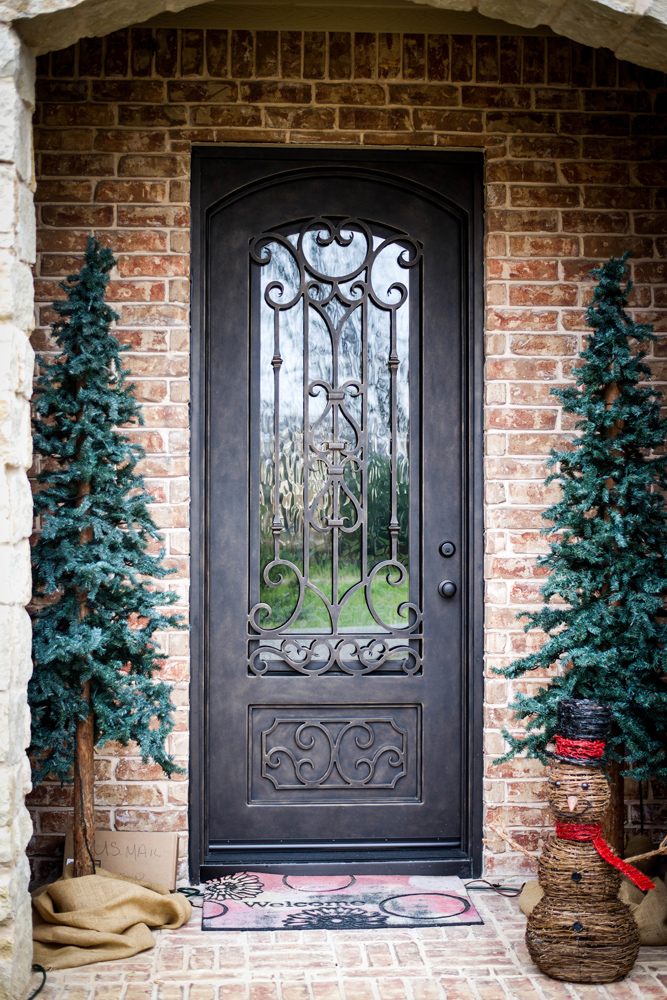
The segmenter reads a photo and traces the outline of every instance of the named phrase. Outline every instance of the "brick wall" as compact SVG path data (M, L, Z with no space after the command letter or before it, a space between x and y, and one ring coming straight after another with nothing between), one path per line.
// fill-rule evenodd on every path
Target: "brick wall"
M118 267L108 295L121 315L119 337L132 346L130 361L147 424L137 435L148 452L144 467L183 604L188 600L188 173L191 142L314 143L482 148L486 155L486 477L487 562L485 796L489 820L503 818L516 840L535 851L547 817L541 764L522 761L495 768L490 762L503 748L510 684L490 672L536 645L515 620L516 611L535 606L540 582L534 559L542 550L540 509L554 497L542 484L546 454L571 431L548 389L569 379L574 358L582 345L592 265L613 253L633 249L636 316L667 331L667 186L664 75L619 62L606 50L593 51L563 38L227 31L132 28L40 58L35 138L38 176L37 347L48 349L49 304L64 276L77 269L86 238L93 231L118 254ZM132 749L104 747L99 757L97 794L99 827L187 831L185 781L163 781L157 768L143 767ZM30 796L36 832L32 849L41 878L58 863L71 792L46 783ZM187 757L187 636L165 636L166 678L173 680L178 722L171 747L180 759ZM486 873L516 873L531 863L500 845L488 846ZM664 787L644 787L648 827L665 825ZM659 378L667 380L667 344L659 343L653 363ZM629 785L629 820L637 826L637 789ZM543 681L533 676L516 684L524 691Z

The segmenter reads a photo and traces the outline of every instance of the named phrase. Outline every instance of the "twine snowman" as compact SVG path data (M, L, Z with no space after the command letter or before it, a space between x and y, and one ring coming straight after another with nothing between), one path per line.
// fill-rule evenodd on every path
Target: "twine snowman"
M630 909L617 899L622 873L643 891L654 888L653 883L644 875L617 857L602 838L601 824L609 804L610 794L601 759L610 727L610 715L607 707L593 701L564 699L558 705L556 746L549 781L549 801L555 816L556 836L547 843L539 862L538 878L544 894L527 919L526 941L532 960L545 973L555 979L584 983L611 983L627 974L635 962L639 947L639 932Z

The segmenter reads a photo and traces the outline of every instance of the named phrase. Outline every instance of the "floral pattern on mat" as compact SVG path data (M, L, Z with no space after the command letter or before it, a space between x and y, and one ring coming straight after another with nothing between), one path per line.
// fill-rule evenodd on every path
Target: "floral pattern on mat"
M238 872L206 882L201 926L205 930L236 930L367 929L397 926L451 926L483 923L469 898L463 883L457 876L389 876L361 875L312 876Z

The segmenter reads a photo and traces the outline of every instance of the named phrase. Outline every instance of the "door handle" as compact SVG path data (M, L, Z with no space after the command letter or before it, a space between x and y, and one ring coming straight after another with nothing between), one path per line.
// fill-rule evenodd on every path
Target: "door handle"
M457 591L456 583L448 580L444 580L439 583L438 588L438 592L441 597L448 599L454 597Z

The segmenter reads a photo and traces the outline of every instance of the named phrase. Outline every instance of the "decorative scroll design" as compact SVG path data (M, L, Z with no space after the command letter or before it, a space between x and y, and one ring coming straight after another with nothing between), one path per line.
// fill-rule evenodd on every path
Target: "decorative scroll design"
M318 217L305 220L296 234L275 230L261 234L251 242L250 257L263 268L275 258L288 261L292 279L266 280L260 308L271 311L273 331L272 381L273 387L271 556L259 568L264 587L276 590L279 605L283 608L288 587L295 597L288 609L278 612L264 599L254 603L249 612L249 671L260 676L279 664L298 673L369 673L383 668L413 674L422 668L422 612L415 600L396 600L388 613L392 593L407 592L410 571L399 551L399 431L398 370L402 360L398 351L398 314L409 298L408 284L393 279L387 288L377 288L381 272L386 278L388 256L393 254L393 268L408 270L422 260L421 244L405 233L380 238L363 219ZM303 338L303 433L302 438L303 498L298 503L303 559L301 566L283 551L286 532L281 504L287 491L293 499L294 487L281 484L281 410L285 357L281 350L281 318L296 307L302 310ZM369 559L369 317L373 309L388 318L387 392L389 504L384 529L388 537L386 558ZM329 377L311 377L311 327L315 320L328 335ZM359 378L345 377L344 338L351 322L361 328ZM347 585L339 572L341 547L346 536L357 536L359 553L358 579ZM331 538L331 573L326 585L311 571L311 550L324 535ZM330 627L304 630L302 614L309 599L321 602ZM358 628L340 624L346 608L357 607L362 600L367 623ZM333 249L342 273L328 273L322 262L325 248ZM383 591L383 607L377 607L377 591ZM415 571L410 593L417 593ZM335 248L350 248L343 255Z
M393 789L399 780L406 775L407 731L400 727L392 716L373 718L329 718L304 721L277 717L271 726L261 734L262 756L261 775L272 783L277 790L313 789L327 787Z
M376 638L364 643L358 638L349 636L339 637L320 636L315 638L300 636L287 638L273 646L267 644L259 645L250 652L249 663L251 671L256 675L263 675L272 670L272 661L282 662L296 672L306 675L317 675L325 673L335 667L344 674L368 674L387 666L409 675L415 674L421 667L422 660L420 644L407 645L399 641Z

